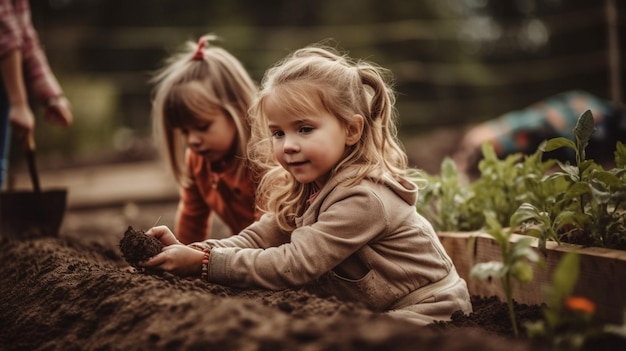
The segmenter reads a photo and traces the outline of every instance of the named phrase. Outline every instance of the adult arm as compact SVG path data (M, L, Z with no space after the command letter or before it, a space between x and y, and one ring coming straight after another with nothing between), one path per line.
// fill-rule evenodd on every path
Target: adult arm
M20 49L14 49L3 56L0 65L2 80L6 90L9 103L9 119L14 129L15 134L23 146L28 148L28 142L33 136L35 123L35 119L28 103L28 98L22 74L22 57Z
M23 67L22 73L26 84L31 90L36 100L45 107L44 117L51 122L63 126L70 126L73 122L73 117L69 103L49 65L47 58L42 48L36 31L32 23L29 2L25 0L10 1L6 0L0 0L0 57L12 50L19 49L22 55Z

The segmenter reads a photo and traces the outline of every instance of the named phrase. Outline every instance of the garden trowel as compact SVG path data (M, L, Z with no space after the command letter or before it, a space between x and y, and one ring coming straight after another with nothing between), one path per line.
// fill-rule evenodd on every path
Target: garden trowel
M67 193L67 189L52 189L45 191L41 190L35 155L35 141L31 138L25 152L29 172L32 184L33 191L6 191L0 193L0 236L15 238L27 238L47 236L57 236L65 213Z

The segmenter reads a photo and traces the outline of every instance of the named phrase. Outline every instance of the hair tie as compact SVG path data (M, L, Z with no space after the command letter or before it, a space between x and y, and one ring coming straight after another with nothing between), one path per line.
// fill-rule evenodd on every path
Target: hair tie
M206 44L206 40L203 36L202 38L200 38L198 42L198 46L195 53L194 52L193 60L202 60L204 57L204 49Z

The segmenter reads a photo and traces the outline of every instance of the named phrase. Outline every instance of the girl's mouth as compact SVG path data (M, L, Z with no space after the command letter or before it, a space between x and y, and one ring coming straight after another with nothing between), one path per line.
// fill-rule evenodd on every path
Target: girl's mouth
M205 157L211 153L210 150L194 150L195 153L202 156L206 156Z

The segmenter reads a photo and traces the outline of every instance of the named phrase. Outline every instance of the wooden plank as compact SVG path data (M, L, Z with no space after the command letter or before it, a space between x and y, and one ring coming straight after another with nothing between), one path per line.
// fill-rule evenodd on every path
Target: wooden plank
M597 305L596 317L600 322L622 324L626 313L626 251L591 247L587 248L578 245L549 243L547 247L547 254L544 266L534 266L534 278L532 282L524 284L515 284L513 295L516 302L527 304L540 304L544 302L543 287L551 282L553 273L558 263L565 253L572 251L578 252L580 257L580 274L574 293L579 296L583 296L593 301ZM448 253L451 257L460 275L466 280L470 294L481 296L497 296L504 301L503 289L499 280L484 281L475 279L469 277L470 270L476 263L494 261L502 261L500 250L497 244L488 234L479 232L454 233L442 232L439 236ZM514 234L511 238L512 243L523 236ZM537 246L538 241L535 238L532 245L539 254Z
M123 205L130 202L151 202L178 199L178 188L174 179L164 163L156 161L137 162L101 165L69 169L50 170L41 172L42 190L59 189L68 189L68 209L75 209L119 205ZM15 182L10 190L31 190L30 180L28 176L18 173Z

